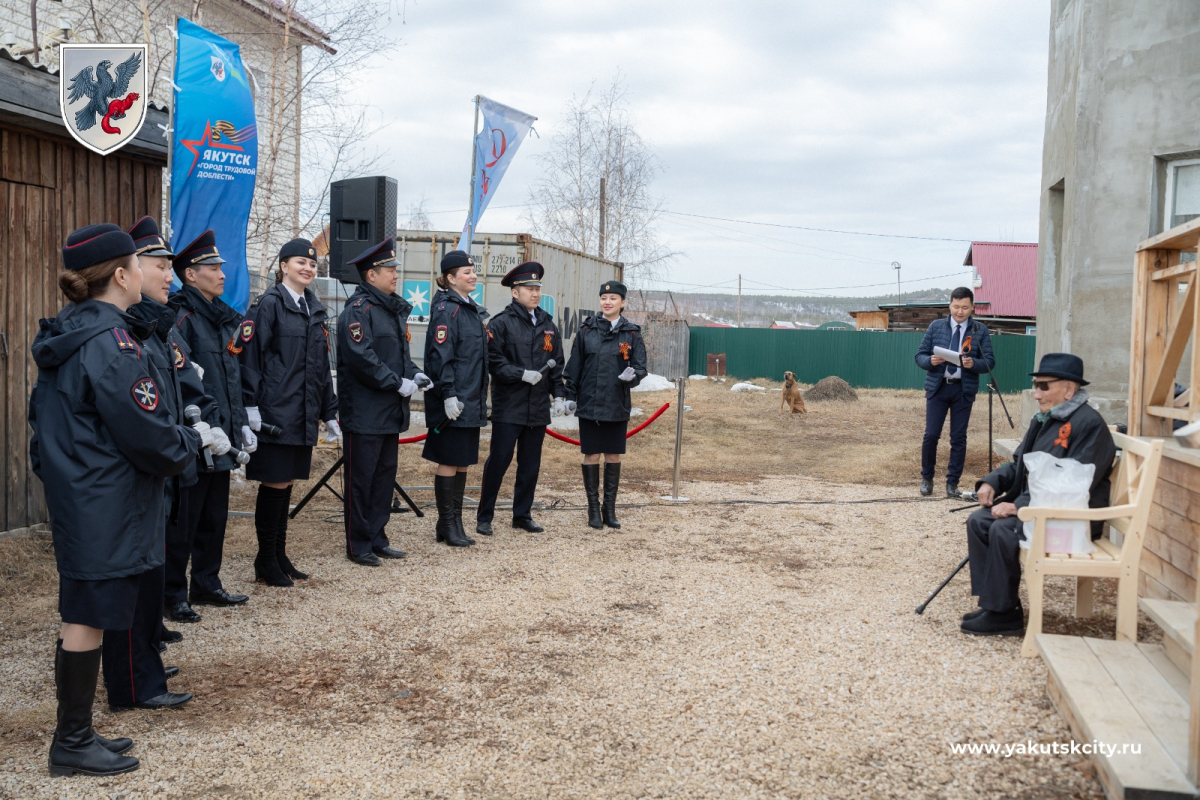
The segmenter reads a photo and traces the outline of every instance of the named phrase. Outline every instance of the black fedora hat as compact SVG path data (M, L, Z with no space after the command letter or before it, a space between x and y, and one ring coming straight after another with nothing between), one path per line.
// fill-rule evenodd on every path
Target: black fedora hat
M1088 385L1088 381L1084 380L1084 364L1080 357L1067 353L1047 353L1044 354L1036 371L1028 374L1034 377L1054 377L1073 381L1082 386Z

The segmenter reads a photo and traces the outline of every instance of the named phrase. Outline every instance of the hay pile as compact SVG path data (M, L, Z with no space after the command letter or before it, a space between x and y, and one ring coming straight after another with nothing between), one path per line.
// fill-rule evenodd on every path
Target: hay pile
M856 392L846 381L836 376L830 376L821 380L803 395L806 402L834 401L839 402L857 402L859 398Z

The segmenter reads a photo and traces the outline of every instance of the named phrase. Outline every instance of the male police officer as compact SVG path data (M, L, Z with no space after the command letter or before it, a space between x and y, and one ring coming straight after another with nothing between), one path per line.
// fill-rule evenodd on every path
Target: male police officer
M494 533L491 524L501 483L516 451L517 461L512 518L512 527L535 533L544 529L532 519L531 513L546 427L551 421L553 398L555 415L565 413L565 388L562 381L564 363L561 336L548 313L539 307L544 269L540 263L530 261L517 266L502 279L501 284L511 288L513 302L488 322L489 370L494 380L492 390L492 433L489 455L484 468L476 531L484 536ZM552 358L556 365L548 370L544 367Z
M407 319L412 307L396 294L398 264L394 258L394 240L391 236L348 262L358 268L362 281L338 319L337 378L340 421L345 437L345 460L349 485L344 493L347 558L363 566L380 566L380 558L403 558L406 553L391 547L385 529L389 518L398 462L398 435L408 429L410 421L409 399L418 389L431 383L411 359Z

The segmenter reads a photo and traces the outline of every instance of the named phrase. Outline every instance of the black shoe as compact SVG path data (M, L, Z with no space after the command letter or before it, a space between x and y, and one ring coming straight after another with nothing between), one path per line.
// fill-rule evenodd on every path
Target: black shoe
M621 467L620 462L614 463L605 463L603 480L604 484L604 496L601 510L604 525L614 529L620 529L621 525L615 514L615 502L619 484Z
M49 773L55 777L82 774L102 776L125 773L139 768L139 760L118 754L132 746L132 740L121 739L109 741L96 736L92 724L92 711L100 668L101 652L100 648L84 652L65 651L59 646L56 653L57 723L53 736L48 762ZM114 747L124 747L118 752Z
M255 518L255 526L258 548L254 561L254 570L256 580L265 582L268 586L283 587L294 586L292 579L282 570L277 555L280 516L286 516L287 500L291 493L286 490L260 485L256 501Z
M381 548L373 549L373 553L380 558L397 559L404 559L408 553L388 546Z
M920 486L920 494L923 496L931 496L933 489L931 480L923 479Z
M477 520L476 529L476 533L481 535L492 536L494 532L490 521L481 521Z
M182 706L194 698L192 693L180 693L166 692L157 696L125 706L109 705L110 711L120 712L137 709L159 710L176 708Z
M172 621L183 623L195 623L201 621L201 616L192 609L188 602L184 601L180 601L166 606L165 611L165 616Z
M164 668L165 677L169 679L178 675L180 670L178 666L170 666Z
M348 559L360 565L374 567L380 566L382 562L380 558L373 553L366 553L359 555L347 555Z
M454 547L469 547L474 542L460 535L455 523L455 476L435 476L434 480L435 498L438 516L435 528L437 542Z
M471 545L476 544L475 540L467 535L462 520L467 472L455 472L454 479L454 520L459 536L467 541Z
M159 653L165 653L167 649L167 645L161 641L157 643L156 647Z
M231 594L222 588L211 592L193 593L189 596L190 603L194 605L232 606L246 603L250 597L240 594Z
M980 608L978 608L963 615L962 620L963 622L974 619L978 617L984 613L984 609ZM1018 603L1017 609L1023 614L1023 607Z
M946 486L946 496L949 498L957 499L961 497L961 493L956 483L948 483Z
M183 639L183 635L181 632L169 630L164 627L162 631L161 641L165 643L177 643Z
M539 533L544 532L544 528L531 519L527 518L518 520L514 519L511 526L515 529L520 529L532 533Z
M1021 607L1005 612L996 612L984 610L981 614L969 620L964 621L960 626L960 630L965 633L976 635L1023 636L1025 628L1023 615Z
M290 560L286 552L287 530L289 516L292 485L280 490L282 494L276 528L276 558L281 570L285 576L295 580L308 580L309 575L297 569Z
M600 468L598 464L583 464L582 468L583 480L587 500L588 516L588 526L594 529L601 529L603 525L601 516L599 496Z

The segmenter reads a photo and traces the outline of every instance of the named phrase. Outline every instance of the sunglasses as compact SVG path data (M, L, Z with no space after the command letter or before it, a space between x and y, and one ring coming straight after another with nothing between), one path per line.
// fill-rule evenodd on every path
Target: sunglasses
M1055 378L1057 379L1043 380L1032 380L1033 389L1044 392L1049 390L1051 384L1064 380Z

